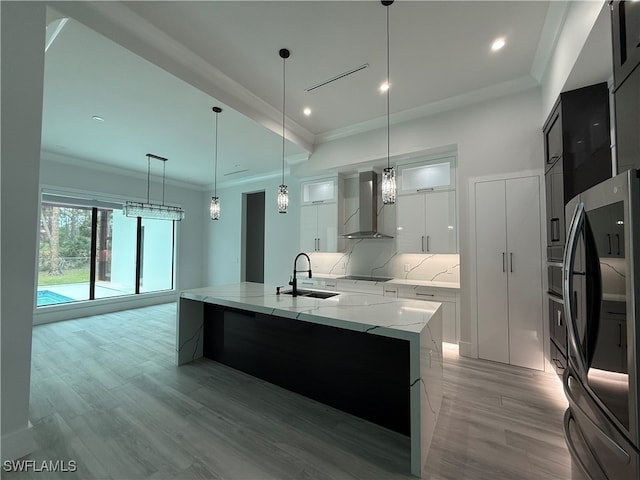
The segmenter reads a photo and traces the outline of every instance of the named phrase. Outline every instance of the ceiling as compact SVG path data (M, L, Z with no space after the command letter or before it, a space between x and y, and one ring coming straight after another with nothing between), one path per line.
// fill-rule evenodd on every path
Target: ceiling
M214 117L211 107L219 104L224 110L219 116L218 183L279 173L282 166L281 118L274 124L238 112L200 90L72 19L64 27L46 53L42 148L46 152L133 171L146 172L146 152L168 157L167 177L203 187L213 183ZM386 11L377 1L201 2L118 2L143 27L158 31L227 77L230 82L282 115L283 62L277 51L289 47L292 56L286 61L286 123L317 142L367 124L378 128L386 116L386 97L377 89L386 76ZM394 114L463 96L473 98L473 92L516 82L534 84L530 71L540 56L538 50L549 1L503 1L399 1L390 6L390 110ZM307 158L313 143L286 141L287 165ZM307 93L305 89L366 63L366 68ZM507 45L499 52L491 52L491 42L502 35ZM302 113L304 106L313 109L309 117ZM93 115L104 118L103 123L92 119Z

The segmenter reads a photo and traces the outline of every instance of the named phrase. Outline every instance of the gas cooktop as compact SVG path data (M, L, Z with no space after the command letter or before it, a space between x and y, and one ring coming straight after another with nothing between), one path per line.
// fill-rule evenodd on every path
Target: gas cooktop
M371 276L351 275L346 275L348 276L338 277L338 279L353 280L359 280L377 282L386 282L393 279L392 277L379 277Z

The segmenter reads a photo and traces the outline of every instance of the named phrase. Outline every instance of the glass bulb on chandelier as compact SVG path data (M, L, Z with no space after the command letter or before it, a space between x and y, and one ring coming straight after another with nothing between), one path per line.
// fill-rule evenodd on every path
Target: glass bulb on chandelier
M211 200L210 207L210 218L213 220L219 220L220 218L220 206L219 197L214 196Z
M396 186L395 169L392 167L388 167L383 170L383 174L381 188L382 198L383 204L395 204L396 198Z
M287 185L283 184L279 186L278 196L277 197L278 213L287 213L288 206L289 202L288 189Z

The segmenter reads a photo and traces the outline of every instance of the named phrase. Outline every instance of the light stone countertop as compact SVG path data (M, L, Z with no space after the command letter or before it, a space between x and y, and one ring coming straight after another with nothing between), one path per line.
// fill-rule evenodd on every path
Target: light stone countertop
M440 303L419 300L399 299L372 294L341 292L332 298L320 299L301 296L295 297L285 294L276 295L276 286L245 282L237 284L215 286L183 291L180 296L182 298L288 318L369 333L375 333L393 338L410 339L424 330L432 316L440 307Z
M434 281L428 280L406 279L394 278L386 282L378 282L362 280L349 280L342 278L345 275L339 275L319 273L318 274L314 273L314 278L321 279L334 279L342 281L347 281L353 283L365 283L375 285L383 285L387 284L392 285L415 286L420 286L438 288L442 288L459 291L460 287L459 282L454 282Z

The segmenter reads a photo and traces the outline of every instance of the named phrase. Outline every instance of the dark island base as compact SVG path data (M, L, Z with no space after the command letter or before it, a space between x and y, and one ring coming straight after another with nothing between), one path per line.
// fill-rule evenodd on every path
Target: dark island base
M264 380L408 436L410 435L410 390L409 341L354 331L228 308L204 303L203 352L204 356Z

